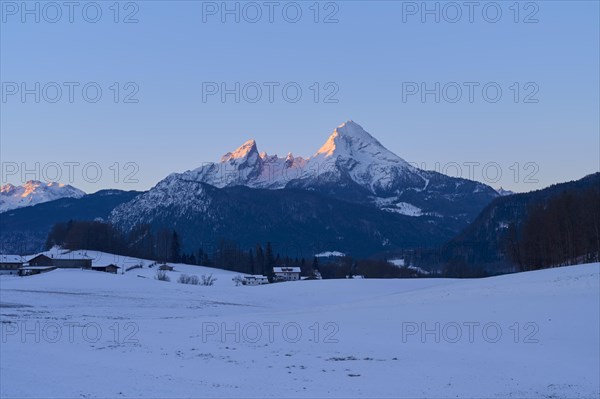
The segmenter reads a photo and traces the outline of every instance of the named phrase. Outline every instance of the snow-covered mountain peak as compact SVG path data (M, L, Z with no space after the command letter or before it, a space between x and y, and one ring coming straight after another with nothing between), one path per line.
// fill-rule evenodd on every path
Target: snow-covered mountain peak
M80 198L84 196L84 192L72 186L54 182L45 183L35 180L30 180L20 186L15 186L9 183L0 187L0 212L37 204L63 198Z
M409 167L408 163L401 158L384 147L378 140L365 130L358 124L351 120L338 126L329 137L325 144L321 147L313 157L317 159L322 158L336 157L351 158L358 162L380 162L398 164Z
M25 189L24 190L20 197L26 197L30 195L35 194L37 190L44 186L50 189L54 188L55 189L59 189L65 185L53 182L50 182L45 184L39 181L35 180L30 180L21 186Z
M252 139L247 141L233 152L229 152L224 155L221 159L222 163L228 162L232 160L243 159L248 159L254 155L258 158L259 156L255 140Z
M342 124L335 129L326 142L310 160L320 164L335 162L339 169L344 169L348 172L354 181L372 190L384 187L388 187L401 175L406 173L413 174L419 174L417 169L410 165L403 159L387 149L374 137L354 121L350 120Z
M352 153L353 149L357 149L360 150L360 145L367 145L371 143L381 146L379 142L359 125L352 121L347 121L337 127L329 137L325 144L318 150L315 156L323 155L327 157L337 155L341 153ZM359 148L352 148L357 146L355 145L359 145Z
M348 120L337 127L334 131L335 132L342 136L366 139L373 140L377 141L372 135L365 130L362 126L351 120Z
M9 183L8 183L5 185L0 186L0 193L8 193L16 189L16 186L13 185Z
M294 158L291 152L285 157L281 158L276 155L270 155L263 151L259 153L255 140L249 140L234 151L224 155L218 163L210 163L191 171L180 174L183 179L199 182L207 183L220 188L228 186L241 185L256 188L269 188L274 189L283 188L292 176L298 176L301 172L287 173L290 168L299 169L305 165L306 159L298 157Z

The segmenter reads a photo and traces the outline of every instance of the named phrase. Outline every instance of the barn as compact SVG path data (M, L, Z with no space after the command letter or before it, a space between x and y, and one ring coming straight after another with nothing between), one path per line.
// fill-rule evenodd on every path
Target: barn
M116 265L112 264L108 264L110 265L92 265L91 269L95 271L107 272L108 273L117 274L118 270L120 267Z
M39 254L30 258L27 262L29 266L33 266L37 267L42 266L54 266L53 261L53 259L43 254Z
M92 267L92 258L85 255L70 253L66 253L64 254L53 254L49 256L42 254L37 255L29 259L29 266L53 266L57 268L84 268L88 269Z

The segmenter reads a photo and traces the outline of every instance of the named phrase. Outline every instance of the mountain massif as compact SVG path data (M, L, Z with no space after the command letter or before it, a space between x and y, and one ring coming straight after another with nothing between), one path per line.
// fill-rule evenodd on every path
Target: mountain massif
M128 231L141 224L148 224L157 229L165 228L174 229L182 235L184 249L191 250L224 239L233 240L251 248L259 240L278 241L281 246L299 248L306 255L329 249L362 256L416 246L433 246L447 240L473 220L477 213L499 194L487 185L416 168L387 149L377 140L356 123L349 121L336 128L321 148L311 158L294 157L291 153L284 157L259 152L255 141L249 140L236 150L225 154L218 163L208 164L194 170L169 175L150 190L116 207L109 219L119 230Z
M579 180L528 193L514 194L505 190L496 191L485 184L416 168L389 150L356 123L349 121L337 127L322 146L311 157L279 156L259 152L255 140L249 140L237 149L224 155L220 160L186 172L170 174L147 192L105 190L87 195L70 186L31 182L20 188L8 185L2 188L4 212L0 212L2 253L34 252L42 249L52 226L72 220L109 222L108 230L96 225L83 240L100 239L98 231L119 231L119 247L126 251L136 249L144 242L150 254L160 250L159 237L178 235L182 253L217 253L224 245L246 251L268 241L281 256L308 258L320 252L337 251L356 257L403 254L409 263L432 270L452 267L456 276L470 275L469 267L476 265L492 272L567 263L580 256L586 261L598 256L600 220L597 208L600 174L596 173ZM68 197L53 200L53 195ZM543 260L537 253L547 254Z
M11 184L7 184L0 187L0 212L4 212L10 210L30 206L63 198L80 198L84 196L84 192L72 186L68 185L51 182L47 183L43 183L35 180L31 180L20 186L15 186Z

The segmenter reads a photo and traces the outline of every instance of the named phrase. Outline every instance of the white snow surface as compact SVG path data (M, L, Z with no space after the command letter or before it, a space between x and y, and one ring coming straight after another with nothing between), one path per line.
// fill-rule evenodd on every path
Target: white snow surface
M0 365L0 397L39 397L86 398L103 397L363 397L504 398L508 397L597 398L599 394L599 358L600 264L596 263L481 279L352 279L302 281L256 286L235 286L231 280L235 273L190 265L175 265L176 272L167 272L172 282L153 280L156 267L148 268L152 262L87 251L96 260L120 265L142 263L145 267L116 275L94 271L62 269L31 277L0 276L0 307L2 334ZM218 279L213 287L177 284L180 273L199 274L213 273ZM435 330L436 323L440 323L439 343L434 335L406 334L407 325ZM465 323L478 323L471 338ZM34 330L37 322L41 332L21 335L23 329ZM66 323L75 323L72 340ZM459 325L463 336L453 343Z
M347 256L343 253L338 251L324 251L326 252L322 252L315 255L315 257L342 257Z
M414 216L414 217L423 215L422 209L415 206L409 203L403 202L399 202L395 204L395 207L391 207L383 208L383 210L390 212L399 213L408 216Z
M398 267L404 267L405 265L405 260L402 258L398 258L396 259L392 259L388 261L390 263Z
M396 259L392 259L387 261L396 267L409 269L424 275L428 275L431 273L430 272L426 270L416 266L408 265L405 264L405 260L402 258L398 258Z
M80 198L84 196L84 192L70 185L52 182L46 183L34 180L31 180L20 186L15 186L10 183L0 186L0 212L4 212L10 210L28 206L32 206L38 204L63 198Z

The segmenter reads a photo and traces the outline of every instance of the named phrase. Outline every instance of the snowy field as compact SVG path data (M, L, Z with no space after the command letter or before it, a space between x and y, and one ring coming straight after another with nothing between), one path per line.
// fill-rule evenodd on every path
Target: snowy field
M79 397L401 397L596 398L600 395L599 298L600 263L474 280L431 279L302 281L259 286L235 286L231 279L236 273L195 266L176 265L170 283L153 279L156 268L145 267L117 275L85 270L58 270L31 277L0 276L0 306L2 335L0 359L0 397ZM213 273L218 279L213 287L177 284L181 272L199 275ZM116 262L109 254L92 254L103 262Z

